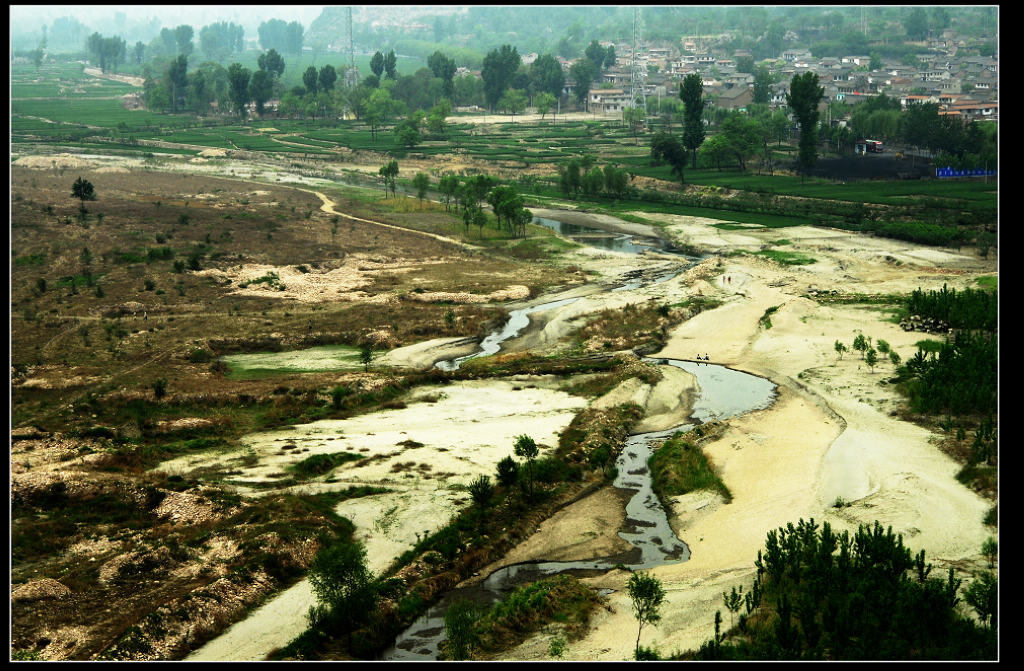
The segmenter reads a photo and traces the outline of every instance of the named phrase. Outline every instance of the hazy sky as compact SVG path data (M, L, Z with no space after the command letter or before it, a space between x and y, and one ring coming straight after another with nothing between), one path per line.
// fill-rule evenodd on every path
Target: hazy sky
M128 20L145 20L155 16L167 25L178 25L183 23L199 26L222 20L235 21L244 26L274 18L300 21L306 27L320 15L323 5L302 5L277 4L273 5L70 5L10 5L11 25L20 24L25 28L38 29L43 23L50 24L55 19L65 16L73 16L86 25L94 26L99 23L112 22L116 12L123 12Z

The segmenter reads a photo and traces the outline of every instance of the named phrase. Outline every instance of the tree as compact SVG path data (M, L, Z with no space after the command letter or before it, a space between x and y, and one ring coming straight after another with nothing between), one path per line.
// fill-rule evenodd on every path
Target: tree
M252 74L249 85L249 97L255 104L257 114L262 117L265 103L271 98L273 90L273 79L270 73L266 70L260 69Z
M858 334L855 338L852 345L853 349L861 352L862 360L864 357L865 353L868 348L867 338L862 334Z
M320 91L332 91L337 79L337 71L332 65L326 64L320 69L318 79L318 86Z
M894 350L890 350L889 357L890 361L894 367L898 367L900 363L901 359L898 353Z
M983 625L987 623L990 628L995 629L997 623L998 607L998 582L994 573L984 572L972 582L964 594L964 601L976 611Z
M370 66L371 72L379 78L381 77L384 70L384 56L379 50L370 58Z
M490 480L489 476L481 474L469 485L469 491L474 503L478 510L478 523L482 523L483 518L486 510L489 506L494 494L494 487Z
M521 64L521 58L516 48L505 43L500 49L493 50L486 55L483 61L481 72L484 94L488 108L493 111L509 86L513 77Z
M193 41L194 31L191 25L178 25L174 30L174 36L178 54L187 57L193 52L194 48Z
M646 112L641 106L634 106L623 109L622 114L622 118L623 122L628 124L633 132L636 146L638 143L638 136L639 130L643 127L646 116Z
M176 112L183 107L187 94L188 83L187 72L187 59L185 55L181 55L172 60L167 72L167 80L170 86L171 104L172 112Z
M605 61L607 57L607 52L604 47L603 48L595 38L587 47L584 51L584 55L593 63L599 72L603 69Z
M460 186L459 177L454 174L448 173L441 176L438 187L446 206L446 211L450 211L450 203L458 191Z
M903 23L908 38L912 41L924 39L928 31L928 21L924 8L918 7L910 11Z
M541 92L535 96L534 102L535 102L536 111L541 114L542 121L555 104L556 100L555 96L546 92Z
M397 63L396 54L392 48L384 57L383 65L384 65L385 78L393 80L397 79Z
M72 196L80 200L80 211L84 213L86 209L83 203L87 200L92 201L97 199L93 185L88 181L79 176L74 183L72 189Z
M633 573L627 584L627 591L632 602L634 615L639 623L636 645L636 654L640 651L639 641L643 626L648 623L652 624L658 622L661 618L659 609L665 598L665 592L659 579L649 574Z
M866 352L864 358L866 364L873 370L874 366L878 364L878 358L877 351L873 348L869 348Z
M558 167L560 187L564 193L576 195L581 187L581 165L578 158L572 158L566 165Z
M285 62L282 56L274 49L271 49L266 52L261 54L258 58L258 66L260 70L265 70L276 78L282 76L285 68Z
M200 49L208 59L220 62L237 52L242 51L244 44L244 28L237 24L222 21L205 26L199 31L199 41Z
M546 93L556 98L561 97L565 81L565 74L558 60L550 54L545 54L537 58L530 66L530 78L534 91Z
M444 137L447 129L446 119L451 113L451 104L447 99L443 99L438 103L429 109L427 120L427 127L432 135L439 137Z
M604 184L606 191L617 197L622 197L625 193L628 187L629 176L626 170L613 166L609 164L604 167Z
M599 68L588 58L583 58L574 63L570 68L569 75L575 82L574 95L578 107L582 107L587 102L591 84L599 75Z
M457 68L455 61L440 51L435 51L427 60L428 66L434 75L443 80L443 95L449 99L453 97L454 93L454 87L453 78Z
M364 371L368 371L370 365L374 356L373 351L373 347L369 344L365 344L360 349L359 357L360 361L364 366Z
M509 89L501 98L498 104L499 108L511 114L514 121L514 116L518 113L522 113L526 108L528 100L525 94L522 90L516 89Z
M686 150L678 138L667 132L660 131L651 138L651 156L654 160L667 162L671 167L671 173L679 177L680 181L684 184L684 170L686 162Z
M408 148L412 148L421 141L420 127L423 120L423 112L418 110L402 121L395 125L394 131L402 145Z
M514 447L514 454L518 457L526 459L529 475L529 495L532 500L534 494L534 473L533 469L534 461L539 453L539 449L534 440L524 434L517 437Z
M497 463L497 478L498 482L502 487L507 489L517 481L519 470L519 465L511 456L507 456Z
M304 72L302 77L303 83L306 89L307 93L311 93L315 95L318 91L318 85L319 75L315 66L310 65Z
M818 74L809 71L801 75L795 75L791 81L790 90L786 96L786 101L797 120L800 130L798 161L805 173L815 162L817 157L817 129L819 118L818 106L824 93L824 88L818 85Z
M707 162L715 164L718 170L721 171L721 165L722 161L732 155L732 149L729 144L728 139L724 134L719 133L713 136L704 142L700 150L701 156L705 157Z
M741 172L746 171L746 159L761 149L765 142L766 136L765 128L759 120L736 113L729 116L721 125L721 131L720 135L724 137L728 149L736 157Z
M982 545L982 554L987 558L989 565L989 569L993 568L998 555L998 544L995 538L990 536Z
M842 359L843 355L847 350L847 347L843 343L838 340L836 340L834 344L834 348L839 356L840 360Z
M697 157L696 152L705 139L705 131L703 119L703 86L702 79L699 73L693 73L685 77L680 85L680 92L679 96L685 106L682 145L692 153L692 167L696 168Z
M327 630L339 630L347 634L350 647L352 632L367 621L375 606L379 588L366 563L366 549L360 542L338 543L324 547L317 553L310 565L308 575L309 581L319 605L310 608L308 616L312 626Z
M417 194L417 198L421 201L421 205L425 197L430 183L429 175L419 171L414 177L412 182Z
M770 102L771 94L771 86L774 82L773 78L767 66L762 65L757 67L754 73L753 98L753 103L766 104Z
M230 89L230 98L236 113L241 116L245 115L246 106L250 100L248 86L251 73L248 69L238 63L233 63L228 69L228 78Z
M385 195L387 194L387 190L390 189L395 196L395 181L399 171L398 161L393 159L379 168L379 174L384 178L385 184Z
M155 399L160 400L166 396L167 382L166 378L158 378L150 384L153 390Z

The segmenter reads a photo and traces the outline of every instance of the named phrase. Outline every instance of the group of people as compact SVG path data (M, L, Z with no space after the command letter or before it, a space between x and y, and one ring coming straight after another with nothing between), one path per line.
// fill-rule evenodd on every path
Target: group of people
M702 360L707 361L709 360L709 356L706 352L703 358L698 354L696 357L696 360Z

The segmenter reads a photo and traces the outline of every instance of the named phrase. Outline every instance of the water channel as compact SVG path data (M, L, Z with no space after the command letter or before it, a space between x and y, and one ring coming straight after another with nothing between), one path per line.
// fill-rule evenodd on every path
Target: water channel
M408 628L396 637L395 643L380 656L380 660L436 660L445 635L444 614L453 602L467 600L488 607L519 585L528 584L544 577L565 572L582 573L607 571L620 564L635 570L645 570L668 563L689 560L691 548L672 531L665 512L653 490L647 462L654 450L675 433L691 430L696 424L686 423L666 430L637 434L629 437L616 462L617 474L612 486L633 493L626 505L625 528L618 533L633 549L617 557L598 557L591 560L566 562L529 562L507 566L492 573L480 584L450 591ZM696 423L732 417L769 406L775 398L775 385L762 378L714 364L692 361L647 358L647 362L678 367L695 375L700 392L688 419ZM455 370L467 359L497 353L504 341L516 337L529 323L531 314L571 304L579 298L567 298L513 311L504 327L485 338L478 352L434 365L444 370ZM634 244L630 235L600 238L587 235L586 241L607 240L607 249L637 253L651 246ZM611 290L624 290L669 280L683 271L676 269L651 278L633 279ZM586 228L543 219L539 221L562 234L573 235Z
M623 555L568 562L526 562L505 567L494 572L478 585L451 591L395 639L395 644L381 655L381 660L436 660L445 635L444 614L452 603L464 599L485 607L499 600L516 587L549 576L565 572L580 574L608 571L620 564L635 570L647 570L663 564L686 561L690 556L690 547L671 530L666 513L653 491L647 461L657 446L677 432L686 432L694 427L695 423L687 423L665 430L631 435L616 461L617 475L612 486L634 492L626 506L625 528L618 535L634 547ZM767 407L774 401L776 386L768 380L719 365L692 361L647 358L648 362L674 366L692 373L696 378L700 393L689 418L696 423L733 417Z

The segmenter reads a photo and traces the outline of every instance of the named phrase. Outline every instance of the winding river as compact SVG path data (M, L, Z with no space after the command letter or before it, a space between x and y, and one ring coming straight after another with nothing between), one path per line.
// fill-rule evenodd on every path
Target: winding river
M481 583L449 592L395 639L395 644L380 655L380 660L436 660L445 635L444 614L452 603L466 599L484 607L494 603L517 586L563 572L607 571L620 564L635 570L647 570L667 563L687 561L690 557L690 547L671 530L666 513L654 492L647 461L659 445L674 434L692 429L696 424L684 423L666 430L631 435L616 461L617 474L612 486L633 492L627 503L625 526L618 534L633 547L624 555L566 562L527 562L504 567L492 573ZM700 392L688 419L697 423L732 417L769 406L775 398L775 385L762 378L714 364L692 361L647 358L647 362L678 367L694 375ZM512 311L506 325L483 340L479 351L455 359L437 362L435 366L444 370L456 370L466 359L498 353L502 343L517 336L529 323L531 314L571 304L578 298L567 298ZM604 248L637 254L651 246L635 244L631 235L589 238L609 241ZM683 271L676 269L651 278L634 279L611 290L621 291L666 281ZM562 234L579 235L584 228L550 220L540 221Z
M634 570L645 570L669 563L687 561L690 557L690 548L670 527L666 513L653 490L647 461L659 445L674 434L692 429L695 423L685 423L666 430L631 435L616 461L617 475L612 486L634 492L626 505L625 527L618 535L631 544L633 549L624 555L569 562L526 562L505 567L491 573L481 584L451 591L395 639L395 644L381 655L381 660L437 660L439 647L445 636L444 614L451 603L461 600L468 600L483 606L496 602L517 586L563 572L607 571L620 564ZM776 385L765 379L718 365L679 360L644 359L649 362L673 366L688 371L696 377L700 393L689 418L697 423L719 419L725 419L768 407L774 401Z
M690 547L672 531L665 512L653 491L647 461L660 444L675 433L688 431L698 423L735 416L771 405L775 396L775 385L759 377L704 362L661 359L645 359L649 362L685 369L696 377L699 393L687 422L667 430L631 435L616 461L617 474L612 486L632 493L627 503L625 523L619 534L633 549L614 557L596 557L590 560L567 562L529 562L503 567L473 587L459 588L448 593L398 637L393 646L381 655L380 660L436 660L445 634L443 617L450 603L465 599L485 605L495 602L517 586L562 572L604 572L620 564L641 571L668 563L687 561L690 557ZM633 273L608 291L625 291L668 281L700 260L672 251L663 241L652 239L647 243L637 243L631 235L608 235L596 229L561 228L560 233L579 236L587 245L597 240L613 241L601 248L628 253L639 253L652 248L681 257L686 263L655 273ZM513 310L506 324L483 340L477 352L434 364L442 370L455 370L468 359L497 353L505 342L517 337L530 323L532 315L559 308L580 300L574 296ZM259 633L246 625L261 628L266 619L255 613L234 628L250 631L250 637ZM210 651L223 635L190 655L189 659L212 659ZM300 588L309 591L305 580L274 601L291 602L283 597ZM311 598L307 595L299 600L305 603ZM304 608L297 616L304 618Z

